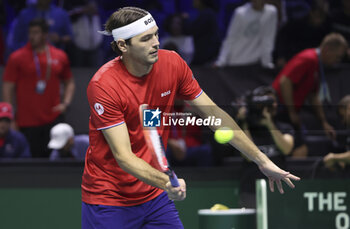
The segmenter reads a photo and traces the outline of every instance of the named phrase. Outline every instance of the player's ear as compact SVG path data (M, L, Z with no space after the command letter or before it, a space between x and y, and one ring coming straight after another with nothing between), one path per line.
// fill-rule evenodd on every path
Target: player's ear
M116 42L117 45L120 51L123 53L127 52L127 45L124 39L118 39Z

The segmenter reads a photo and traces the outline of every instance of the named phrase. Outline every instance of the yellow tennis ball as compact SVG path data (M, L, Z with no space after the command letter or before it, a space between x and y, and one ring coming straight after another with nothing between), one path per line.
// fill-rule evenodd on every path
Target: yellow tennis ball
M227 210L230 209L226 206L222 204L216 204L211 207L211 211L223 210Z
M215 131L214 138L217 142L221 144L225 144L229 142L234 136L234 134L233 130L227 127L222 127Z

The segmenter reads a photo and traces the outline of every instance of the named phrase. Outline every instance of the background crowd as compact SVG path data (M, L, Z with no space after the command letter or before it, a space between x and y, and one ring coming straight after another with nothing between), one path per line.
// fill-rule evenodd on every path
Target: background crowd
M177 51L191 67L203 66L218 70L229 67L259 66L275 75L276 80L250 91L238 98L234 98L234 108L232 114L246 133L259 147L282 168L286 157L307 158L312 150L305 141L308 131L299 114L305 104L311 104L319 121L318 130L324 130L320 141L330 143L317 156L324 156L324 163L329 169L344 168L350 161L349 151L350 145L350 104L349 95L345 95L338 102L331 98L327 82L327 69L350 64L350 0L222 0L218 1L204 0L143 0L121 1L104 0L100 1L84 0L24 0L18 1L0 0L0 63L4 68L2 79L2 102L0 106L0 157L11 158L45 157L54 160L67 157L83 160L88 143L88 134L75 136L73 128L65 123L65 114L71 104L75 89L74 77L70 67L88 67L95 68L116 57L110 47L111 38L96 32L102 30L107 17L118 8L129 5L137 6L148 10L158 23L161 48ZM226 150L205 135L207 131L197 128L176 128L171 131L167 152L172 164L179 166L208 166L218 164L216 152ZM330 123L326 115L332 111L338 123ZM179 103L176 109L186 111L192 108ZM338 104L335 109L327 109L327 104ZM250 162L245 160L245 168L250 169Z
M294 55L304 49L318 46L326 34L332 32L339 32L349 41L350 37L349 26L350 4L348 0L298 0L294 1L282 0L256 0L252 1L244 0L195 0L191 1L179 0L168 0L164 1L150 0L112 1L75 0L71 1L57 0L23 0L15 1L1 0L0 5L1 16L0 21L0 49L1 63L2 65L11 53L24 45L28 39L27 31L29 22L35 18L45 18L50 26L49 40L53 45L66 51L70 59L72 66L98 66L114 57L109 45L111 37L104 37L95 31L103 30L103 25L107 18L115 9L128 5L138 6L147 9L155 18L160 28L160 38L162 47L176 49L190 65L214 64L220 66L244 65L259 62L265 67L282 66Z

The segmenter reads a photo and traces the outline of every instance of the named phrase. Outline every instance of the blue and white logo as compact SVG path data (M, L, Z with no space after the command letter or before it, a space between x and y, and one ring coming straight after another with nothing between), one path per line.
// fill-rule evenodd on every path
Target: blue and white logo
M146 127L160 127L161 123L161 112L158 107L155 111L155 109L147 109L143 110L143 126Z

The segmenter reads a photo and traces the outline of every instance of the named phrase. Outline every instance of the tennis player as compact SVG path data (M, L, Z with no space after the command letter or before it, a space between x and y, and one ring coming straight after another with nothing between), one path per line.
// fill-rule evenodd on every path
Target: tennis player
M174 52L159 49L158 28L154 19L148 12L142 9L133 7L126 7L118 10L111 15L106 24L104 33L112 35L114 40L111 44L113 50L121 55L102 66L93 77L88 86L87 93L91 114L89 126L90 130L90 145L86 154L85 165L82 181L82 228L120 228L125 229L150 228L183 228L176 209L172 200L184 200L186 196L186 185L184 179L179 179L180 187L172 187L168 176L154 168L155 164L145 142L139 117L139 104L147 104L164 108L163 112L170 112L176 97L180 97L199 110L202 117L213 116L222 119L222 126L228 126L235 130L235 138L230 142L259 166L260 170L269 178L272 192L275 181L279 190L283 194L281 181L286 182L290 187L294 187L291 180L299 180L299 178L280 169L267 158L242 132L231 117L213 103L211 99L203 92L186 63L179 55ZM165 144L167 142L169 131L161 128L160 133Z

